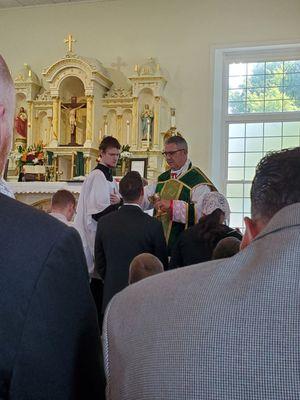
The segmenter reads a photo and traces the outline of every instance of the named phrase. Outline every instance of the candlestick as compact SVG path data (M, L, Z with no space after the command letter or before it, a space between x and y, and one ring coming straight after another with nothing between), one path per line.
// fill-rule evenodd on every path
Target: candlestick
M150 146L150 125L151 123L149 117L147 120L147 148L151 147Z
M129 144L130 138L130 132L129 128L130 126L130 122L128 119L126 122L126 144Z
M175 108L171 108L170 111L171 109L171 128L174 127L176 127L175 112Z

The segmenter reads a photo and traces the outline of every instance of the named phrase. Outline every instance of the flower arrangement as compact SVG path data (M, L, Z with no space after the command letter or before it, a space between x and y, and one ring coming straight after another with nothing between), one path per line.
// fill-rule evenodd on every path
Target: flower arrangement
M20 145L17 149L17 153L15 157L19 167L21 167L26 164L29 165L44 165L45 161L45 154L44 147L45 147L42 142L37 143L39 144L35 144L30 146L26 148Z
M120 154L120 158L121 160L131 158L132 154L130 151L130 145L126 144L128 145L122 145Z

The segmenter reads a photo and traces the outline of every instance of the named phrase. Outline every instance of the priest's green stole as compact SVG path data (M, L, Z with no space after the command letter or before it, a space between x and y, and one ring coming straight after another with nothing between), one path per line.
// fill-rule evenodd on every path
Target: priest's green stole
M211 186L211 190L216 190L212 183L203 173L199 168L194 167L190 164L189 168L186 173L185 173L176 179L171 179L171 169L165 172L159 176L156 188L156 193L159 193L161 199L170 200L183 200L186 204L186 212L187 218L185 224L172 221L169 213L165 213L161 214L157 213L155 215L162 223L168 247L169 254L178 237L182 231L196 223L199 216L196 215L194 204L191 200L191 196L192 190L198 186L203 184Z

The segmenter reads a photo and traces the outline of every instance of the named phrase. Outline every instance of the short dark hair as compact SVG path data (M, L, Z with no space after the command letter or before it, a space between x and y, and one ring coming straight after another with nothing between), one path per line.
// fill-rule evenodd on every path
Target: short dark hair
M119 142L115 137L111 136L107 136L105 137L104 137L99 146L99 150L105 152L109 148L115 148L120 149L121 147L120 143Z
M141 195L143 188L143 183L141 175L138 172L134 171L129 171L121 180L119 186L119 190L122 197L125 202L128 201L134 201L138 199Z
M261 160L257 166L251 189L251 214L253 219L260 219L267 223L281 208L295 203L300 202L300 181L299 177L300 167L300 146L292 149L286 149L279 151L269 153Z
M52 196L51 205L53 207L64 208L70 204L76 205L76 200L74 196L70 191L62 189L63 190L59 190Z
M170 144L176 144L178 148L179 147L187 151L188 151L188 145L186 141L183 137L179 136L172 136L165 140L165 145Z
M219 241L214 250L212 254L212 260L220 259L225 258L231 257L239 252L240 248L241 241L235 237L226 237Z
M155 256L149 253L143 253L138 255L131 261L129 271L129 284L135 283L143 279L156 274L163 272L164 268L162 262Z

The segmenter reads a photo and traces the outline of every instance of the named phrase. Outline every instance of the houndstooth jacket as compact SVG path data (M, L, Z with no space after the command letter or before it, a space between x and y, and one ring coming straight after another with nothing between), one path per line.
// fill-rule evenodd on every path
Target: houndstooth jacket
M104 323L104 351L107 382L107 399L112 400L192 400L196 399L215 400L291 400L300 398L300 202L279 211L260 234L248 247L232 258L209 262L164 273L132 285L114 297L107 310Z

